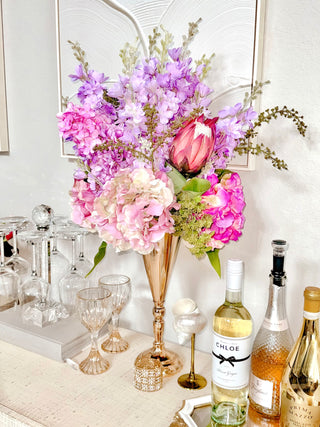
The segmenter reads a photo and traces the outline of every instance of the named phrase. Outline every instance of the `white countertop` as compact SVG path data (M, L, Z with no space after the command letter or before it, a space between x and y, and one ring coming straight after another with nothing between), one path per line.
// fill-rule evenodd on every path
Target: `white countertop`
M196 351L195 360L195 372L206 377L208 384L204 389L196 391L185 390L178 385L177 380L180 374L189 372L190 364L190 345L186 347L168 343L166 347L177 352L184 361L183 370L175 376L165 378L163 388L157 392L149 393L136 390L133 385L133 370L135 357L142 351L152 346L153 337L127 330L121 329L121 333L129 342L130 347L126 352L115 354L105 354L111 365L109 370L101 375L91 376L86 375L65 363L55 361L0 340L0 425L14 427L18 426L75 427L116 427L121 426L140 427L169 427L176 413L181 407L184 400L205 395L210 393L211 358L209 354ZM75 360L84 358L82 355Z

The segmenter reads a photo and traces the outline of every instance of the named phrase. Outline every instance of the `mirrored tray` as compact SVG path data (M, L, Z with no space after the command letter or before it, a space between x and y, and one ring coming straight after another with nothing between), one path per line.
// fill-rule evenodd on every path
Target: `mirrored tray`
M210 423L211 395L201 396L196 398L190 399L185 400L183 406L178 413L178 414L187 426L194 427L207 427Z
M210 395L206 395L191 399L188 399L183 402L183 406L176 415L176 423L171 424L172 427L180 427L184 426L193 427L210 427L211 397ZM247 421L240 427L279 427L280 423L279 419L268 419L259 414L249 407Z

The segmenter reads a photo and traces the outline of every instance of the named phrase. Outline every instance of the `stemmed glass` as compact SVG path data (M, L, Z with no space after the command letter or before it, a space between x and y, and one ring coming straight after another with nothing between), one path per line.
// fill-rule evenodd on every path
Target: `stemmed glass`
M77 292L76 303L81 322L89 331L91 335L91 348L88 357L80 363L79 367L82 372L86 374L93 375L100 374L106 371L110 366L108 361L101 356L98 347L98 338L99 332L109 319L111 315L112 309L111 293L105 287L95 287L91 288L86 288Z
M69 271L70 267L70 263L66 256L58 249L57 244L57 240L60 232L70 225L70 221L64 216L54 215L51 222L51 230L50 253L50 274L51 281L49 291L49 299L58 305L60 304L60 300L59 283L62 277Z
M178 301L173 308L174 320L174 328L177 333L180 340L186 341L187 338L191 336L191 364L189 373L181 375L178 379L178 383L181 387L189 389L203 389L207 384L206 379L202 376L195 373L194 366L195 342L195 335L201 331L206 326L206 319L202 313L199 310L195 302L187 298Z
M7 227L13 234L13 251L12 255L6 263L6 266L10 268L17 273L20 277L22 282L30 273L30 264L28 261L18 254L17 245L17 234L19 230L25 229L31 225L27 217L19 216L0 217L0 223Z
M55 305L50 300L48 296L50 287L49 279L48 256L48 247L49 235L48 231L35 229L29 232L22 232L20 237L32 246L32 273L22 284L19 294L19 299L22 309L22 318L24 322L30 322L37 326L42 327L46 326L57 321L60 316Z
M36 231L20 235L26 242L31 244L32 248L32 271L30 276L23 282L19 291L19 301L22 308L22 318L24 322L30 322L41 327L54 320L53 310L48 306L47 296L49 287L49 283L40 276L39 259L40 258L39 249L43 239L43 233Z
M60 302L66 309L71 316L76 310L76 295L79 290L89 287L89 281L80 274L76 266L76 240L79 230L70 226L60 234L63 238L71 240L72 244L72 258L71 265L68 272L61 278L59 282Z
M16 306L18 302L18 291L20 284L20 278L18 274L14 272L11 268L6 267L4 261L4 237L8 230L2 225L0 225L0 311L3 311L12 307Z
M131 281L127 276L119 274L105 275L99 279L99 285L109 290L112 296L112 322L110 336L102 343L101 347L104 351L114 353L126 351L129 345L127 341L122 338L119 332L119 319L120 313L124 306L128 303L131 292Z
M79 250L78 256L76 262L76 267L79 273L85 277L87 273L89 273L93 266L93 263L85 256L84 249L85 236L89 233L85 230L81 228L79 228L78 240Z

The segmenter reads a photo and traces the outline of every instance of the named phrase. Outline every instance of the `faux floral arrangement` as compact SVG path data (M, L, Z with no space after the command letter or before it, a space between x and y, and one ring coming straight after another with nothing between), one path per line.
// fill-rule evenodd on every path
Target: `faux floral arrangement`
M74 222L86 227L98 230L103 242L95 262L99 262L107 244L111 244L119 251L132 249L142 254L150 253L166 233L174 233L185 240L192 253L199 257L207 254L216 271L220 275L219 251L230 241L237 241L241 235L245 220L243 212L245 205L243 190L239 174L226 169L235 152L261 154L279 169L286 169L287 165L266 147L251 144L260 124L280 115L292 118L303 136L306 126L295 110L274 108L258 115L252 108L251 102L261 91L263 84L258 82L243 102L231 107L226 107L213 118L209 109L212 91L203 81L209 70L211 58L204 57L195 64L190 57L188 47L198 30L199 22L189 24L189 35L184 37L182 47L170 48L173 41L172 35L162 28L162 35L156 28L149 38L149 48L150 56L139 61L137 48L127 44L120 54L124 66L123 73L112 87L107 89L107 76L89 69L84 52L78 44L70 42L79 64L70 79L81 84L77 94L80 104L68 102L65 111L57 115L60 134L65 140L72 141L79 165L74 175L74 185L71 192Z

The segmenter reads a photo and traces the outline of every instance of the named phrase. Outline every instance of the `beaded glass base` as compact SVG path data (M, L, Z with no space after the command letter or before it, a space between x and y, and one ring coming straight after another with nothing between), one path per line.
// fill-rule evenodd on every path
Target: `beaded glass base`
M162 365L158 359L153 359L145 355L140 354L136 359L135 362L134 381L134 385L138 390L150 392L157 391L162 387L163 382L163 378Z

